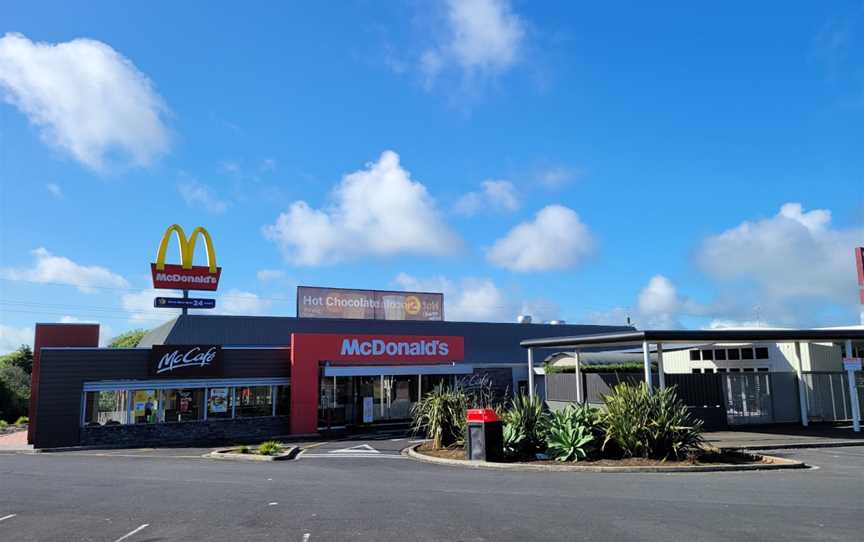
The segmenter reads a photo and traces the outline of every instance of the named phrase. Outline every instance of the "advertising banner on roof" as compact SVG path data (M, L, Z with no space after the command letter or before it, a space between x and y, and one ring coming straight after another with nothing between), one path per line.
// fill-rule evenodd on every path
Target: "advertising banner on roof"
M335 318L358 319L443 321L443 293L430 293L329 288L298 286L297 293L297 316L305 318Z

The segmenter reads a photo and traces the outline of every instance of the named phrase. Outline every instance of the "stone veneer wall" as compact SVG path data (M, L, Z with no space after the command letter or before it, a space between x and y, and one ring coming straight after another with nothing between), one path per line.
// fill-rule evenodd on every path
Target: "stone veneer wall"
M151 424L99 426L80 428L80 445L85 446L127 447L178 444L190 445L197 444L217 444L255 442L289 434L289 417L285 416L272 417Z

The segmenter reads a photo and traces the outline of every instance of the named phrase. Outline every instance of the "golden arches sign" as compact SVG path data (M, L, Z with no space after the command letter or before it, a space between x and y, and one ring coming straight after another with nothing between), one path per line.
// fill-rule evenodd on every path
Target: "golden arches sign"
M161 271L165 269L165 256L172 232L176 234L180 252L181 264L184 269L191 269L197 238L199 234L203 236L205 243L205 248L210 272L215 274L217 269L215 252L210 234L205 228L201 227L195 228L188 240L182 227L177 224L173 224L165 231L158 248L156 260L156 268Z
M154 288L192 290L216 290L221 273L221 269L216 265L216 256L211 237L208 231L202 227L197 227L188 238L182 228L177 224L173 224L166 229L157 250L156 262L151 264ZM203 236L208 266L193 266L193 261L198 235ZM180 265L165 263L167 249L173 233L179 245Z

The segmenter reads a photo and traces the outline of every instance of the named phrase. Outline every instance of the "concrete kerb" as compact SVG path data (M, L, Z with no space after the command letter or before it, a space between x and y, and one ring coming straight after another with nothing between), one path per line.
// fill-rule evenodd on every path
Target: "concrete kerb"
M828 442L806 443L778 444L748 445L734 446L724 446L716 448L722 451L741 451L780 450L806 449L825 448L850 447L857 447L864 446L864 441L858 440L853 441L844 441Z
M796 469L809 468L804 462L779 457L763 455L761 457L769 459L772 463L764 463L741 465L698 465L654 466L598 466L573 464L567 465L537 465L525 463L493 463L481 461L458 460L432 457L421 453L417 451L421 443L405 448L402 453L415 460L442 465L455 466L466 468L483 468L487 469L553 472L629 473L691 473Z
M215 450L203 455L202 457L214 459L227 460L252 461L275 461L290 460L294 459L301 450L299 446L291 446L283 452L279 454L270 456L260 455L253 453L242 453L236 452L236 447L220 449Z

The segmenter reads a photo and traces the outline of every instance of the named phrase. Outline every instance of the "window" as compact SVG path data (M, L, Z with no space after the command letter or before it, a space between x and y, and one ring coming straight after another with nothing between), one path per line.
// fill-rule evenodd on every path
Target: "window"
M193 421L203 419L204 389L168 389L163 391L162 410L160 418L165 422L170 422Z
M691 371L692 374L698 374L702 372L702 369L694 368ZM691 352L692 354L692 351Z
M726 350L722 349L715 349L714 352L714 359L723 361L726 360Z
M259 417L272 415L272 386L255 386L253 387L241 387L235 388L235 399L236 403L235 412L235 417Z
M223 419L232 417L232 389L228 387L220 387L218 388L211 388L208 390L207 419Z
M124 424L128 423L128 393L124 390L117 391L95 391L87 392L85 396L85 415L84 422L85 426L116 425Z
M276 416L286 416L290 415L290 385L282 385L280 386L276 386Z
M715 368L715 373L726 373L727 371L727 369L725 368L717 368L716 370Z
M756 370L753 368L743 368L742 371L745 372L753 372Z
M712 360L714 359L713 354L713 350L702 350L701 352L702 356L702 360Z
M754 359L754 355L753 348L742 348L741 351L741 359L744 360L750 360Z
M755 349L755 358L760 360L769 359L769 352L767 347L758 347L756 348Z
M691 362L692 361L698 361L701 359L699 350L690 350L689 352Z
M133 397L132 401L133 417L133 423L138 424L156 423L161 420L159 418L159 403L157 390L152 389L150 390L136 390L132 391Z
M735 361L740 359L740 351L737 347L733 349L727 349L727 359Z
M758 373L759 372L769 372L769 368L765 367L760 367L756 369Z
M729 372L736 373L741 372L741 369L739 368L731 368L730 367Z

